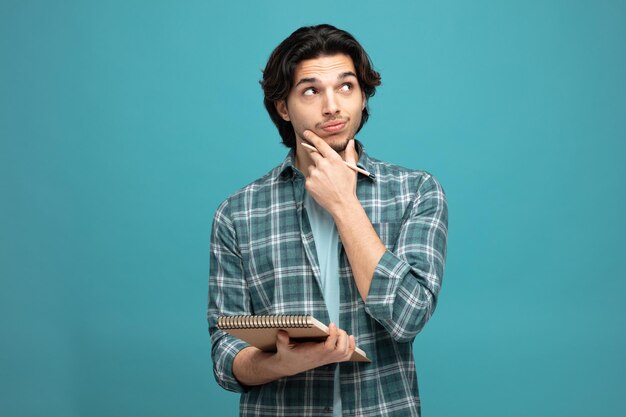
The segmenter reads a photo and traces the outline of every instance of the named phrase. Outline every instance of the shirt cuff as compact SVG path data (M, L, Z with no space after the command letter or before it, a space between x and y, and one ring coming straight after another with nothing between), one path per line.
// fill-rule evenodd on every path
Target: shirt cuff
M220 344L218 351L218 355L214 356L215 361L213 369L216 380L220 386L230 391L241 393L247 392L249 388L239 383L239 382L235 377L233 371L233 364L235 356L243 349L250 346L250 344L229 335L225 335Z
M388 250L386 250L376 267L373 275L365 305L365 309L369 314L386 327L392 326L393 309L397 290L405 276L410 272L411 266Z

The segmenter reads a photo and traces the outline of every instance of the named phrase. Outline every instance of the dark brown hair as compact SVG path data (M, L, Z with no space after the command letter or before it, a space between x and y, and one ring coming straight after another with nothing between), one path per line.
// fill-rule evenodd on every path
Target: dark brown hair
M359 84L367 99L374 95L376 87L381 84L381 78L379 73L375 71L369 57L363 48L351 34L327 24L323 24L315 26L300 27L274 49L269 58L263 73L263 78L260 83L264 91L264 104L273 122L277 127L284 145L291 148L295 148L295 134L291 122L285 121L276 110L275 103L286 99L293 85L293 79L296 66L301 61L338 53L342 53L350 56L356 69L356 73ZM362 113L362 118L357 132L362 128L369 116L367 104Z

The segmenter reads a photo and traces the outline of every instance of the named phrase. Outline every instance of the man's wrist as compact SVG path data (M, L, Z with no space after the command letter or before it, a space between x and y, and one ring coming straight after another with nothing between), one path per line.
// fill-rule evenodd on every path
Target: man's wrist
M330 213L336 223L338 224L353 217L357 213L363 210L358 198L354 195L346 199L340 204L337 205Z

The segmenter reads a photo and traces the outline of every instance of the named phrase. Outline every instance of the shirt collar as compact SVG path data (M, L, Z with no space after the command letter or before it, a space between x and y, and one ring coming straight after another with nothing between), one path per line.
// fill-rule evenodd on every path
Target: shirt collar
M276 179L283 177L292 179L296 169L295 166L295 150L291 149L279 167L277 172ZM357 163L357 165L367 171L372 172L372 165L371 158L367 154L363 145L359 140L355 140L356 149L359 156ZM370 179L369 177L359 173L358 175Z

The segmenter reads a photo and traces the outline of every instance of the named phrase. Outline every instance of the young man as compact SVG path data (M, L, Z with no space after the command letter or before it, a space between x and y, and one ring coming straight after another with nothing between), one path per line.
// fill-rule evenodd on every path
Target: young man
M262 76L266 107L290 153L278 167L228 198L219 206L214 219L211 246L208 319L216 381L226 389L241 392L240 410L242 416L315 416L319 415L376 416L418 416L421 410L411 343L434 311L443 276L447 235L447 205L441 185L430 174L393 165L369 157L354 137L368 118L367 102L381 81L362 46L348 33L328 25L299 28L272 52ZM310 314L325 323L330 323L330 335L324 343L292 343L286 334L278 334L276 353L263 352L215 328L218 316L247 314ZM356 344L366 352L372 363L348 362ZM375 175L375 179L355 172L344 163L353 163Z

